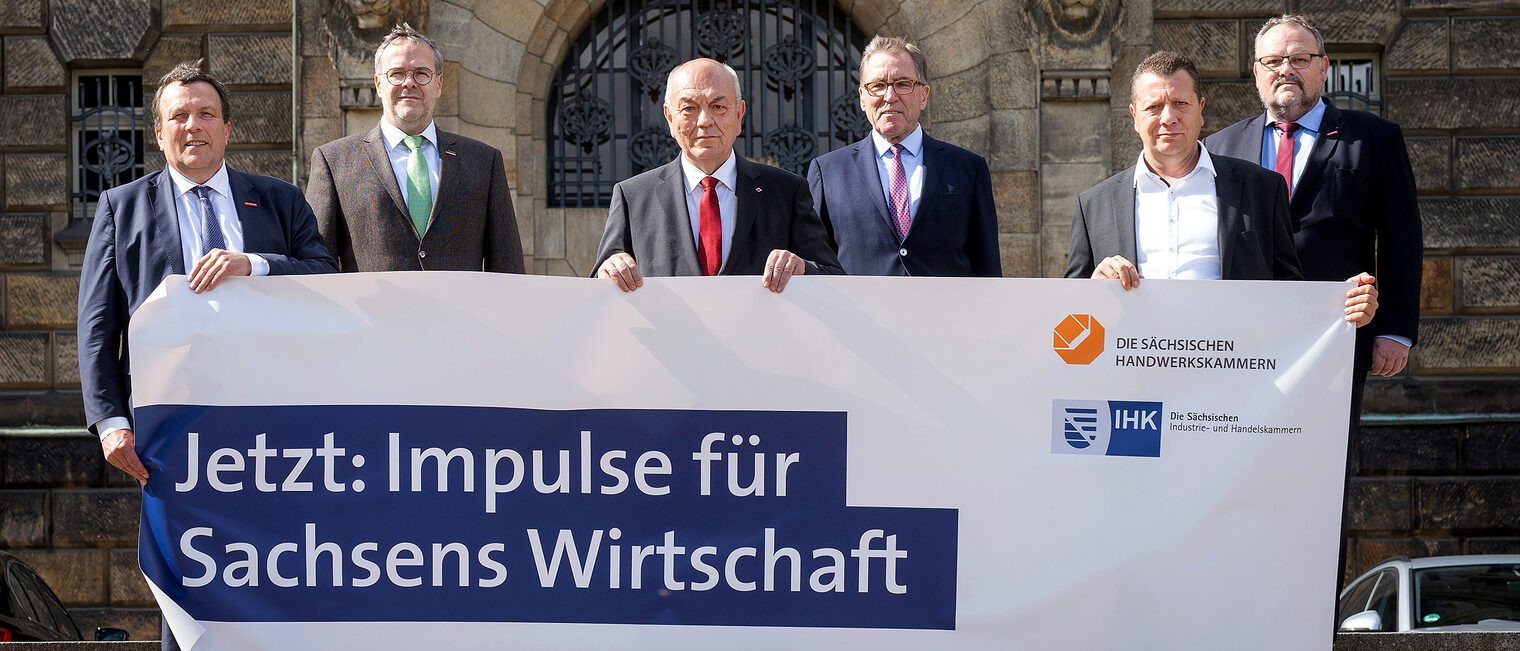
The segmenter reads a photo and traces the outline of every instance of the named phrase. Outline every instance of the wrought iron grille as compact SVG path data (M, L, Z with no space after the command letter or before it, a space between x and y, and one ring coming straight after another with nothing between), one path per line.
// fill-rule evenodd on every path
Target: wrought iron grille
M743 130L735 146L738 153L803 174L811 158L864 137L870 129L860 109L856 92L859 57L867 38L833 0L727 0L716 2L611 0L580 35L557 74L547 102L548 142L548 205L555 207L607 207L614 183L672 161L679 151L662 114L664 86L668 72L681 62L700 56L727 62L738 72L747 109Z
M141 75L81 74L77 76L75 104L72 120L74 159L71 204L73 208L72 222L93 218L93 205L105 190L141 177L144 173L143 91Z
M1382 106L1381 90L1379 81L1381 74L1376 56L1364 55L1331 55L1329 73L1325 97L1338 108L1368 111L1380 114Z

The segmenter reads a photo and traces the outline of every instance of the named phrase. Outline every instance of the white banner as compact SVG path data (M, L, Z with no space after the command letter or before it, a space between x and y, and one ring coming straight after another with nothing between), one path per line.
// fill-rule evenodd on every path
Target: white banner
M1329 649L1354 333L1342 319L1343 283L1148 280L1131 293L1112 282L1045 279L797 278L778 296L752 277L653 279L629 295L603 280L423 272L238 279L198 296L174 276L133 317L130 336L139 451L152 473L143 504L141 563L182 645L193 649L428 648Z

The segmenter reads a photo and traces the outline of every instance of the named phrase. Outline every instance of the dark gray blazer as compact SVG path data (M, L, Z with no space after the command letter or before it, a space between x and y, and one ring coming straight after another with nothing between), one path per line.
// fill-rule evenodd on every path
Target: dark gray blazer
M762 275L771 250L788 250L806 260L806 274L843 274L835 252L830 246L821 220L815 212L806 181L793 173L736 157L736 211L733 238L718 274L723 275ZM622 251L634 257L643 276L701 276L687 205L680 158L666 165L622 181L614 187L608 219L591 275L611 256Z
M1216 173L1215 183L1218 202L1218 227L1222 278L1229 280L1302 280L1302 272L1296 252L1288 212L1286 184L1278 174L1247 161L1210 154ZM1064 275L1069 278L1090 278L1098 263L1109 256L1120 255L1135 263L1138 259L1135 226L1134 165L1080 194L1073 219L1070 257Z
M395 178L378 125L368 132L349 136L320 146L312 153L306 196L314 211L323 240L344 271L451 270L523 273L522 247L501 153L490 145L452 133L437 130L441 181L425 236L419 239L405 204L405 197Z

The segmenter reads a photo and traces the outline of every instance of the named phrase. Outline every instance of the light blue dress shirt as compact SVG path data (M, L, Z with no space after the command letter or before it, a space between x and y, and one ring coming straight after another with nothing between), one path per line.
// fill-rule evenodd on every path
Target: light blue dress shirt
M922 126L918 124L912 132L899 143L904 146L902 159L905 175L908 182L909 204L910 216L916 217L923 192L924 170L922 155L923 134ZM879 176L889 214L892 217L891 178L892 156L890 149L892 144L878 132L873 129L871 133L877 154L876 158Z

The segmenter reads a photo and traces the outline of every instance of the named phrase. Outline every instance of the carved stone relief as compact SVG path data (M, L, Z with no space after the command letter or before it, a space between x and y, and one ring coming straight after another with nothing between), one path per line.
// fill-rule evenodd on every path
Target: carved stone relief
M427 33L428 0L323 0L322 24L328 38L329 54L338 70L341 92L339 105L345 108L378 107L379 101L373 90L374 50L395 25L406 23L423 33Z

